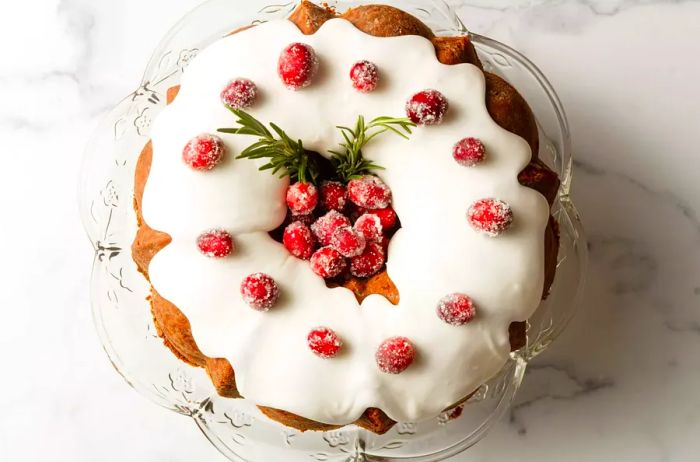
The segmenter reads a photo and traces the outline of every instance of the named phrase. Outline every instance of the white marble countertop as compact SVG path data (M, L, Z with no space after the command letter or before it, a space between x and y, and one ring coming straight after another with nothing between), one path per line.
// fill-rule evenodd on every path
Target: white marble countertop
M459 8L471 30L497 38L521 50L543 69L562 98L572 125L576 163L574 195L590 237L591 262L583 307L566 333L531 366L516 406L482 443L454 461L587 461L684 462L700 458L700 183L700 62L699 58L700 2L681 1L589 0L577 2L514 2L481 0ZM0 338L4 367L0 387L0 461L158 461L223 460L188 420L152 405L130 390L111 368L94 332L88 306L88 280L93 252L80 227L76 204L76 179L85 140L101 115L135 87L152 49L169 27L200 0L38 0L15 2L0 15L3 57L0 61L0 211L0 307L3 323Z

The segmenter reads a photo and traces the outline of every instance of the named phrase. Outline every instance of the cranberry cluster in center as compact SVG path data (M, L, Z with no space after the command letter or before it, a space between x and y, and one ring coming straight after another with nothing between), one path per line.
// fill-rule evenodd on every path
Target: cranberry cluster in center
M399 220L391 205L392 197L390 188L377 176L367 175L345 182L334 180L321 181L318 186L307 182L295 182L288 187L285 198L288 209L288 216L283 225L270 235L279 240L294 257L308 261L313 272L324 279L338 283L350 277L368 278L377 274L383 269L386 262L389 241L399 227Z

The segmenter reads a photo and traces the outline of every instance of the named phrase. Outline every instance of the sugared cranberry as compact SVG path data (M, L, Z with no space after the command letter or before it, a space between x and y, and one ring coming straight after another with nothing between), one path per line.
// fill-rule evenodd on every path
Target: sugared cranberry
M365 238L350 226L341 226L336 228L331 237L331 246L340 252L343 256L348 258L358 256L364 251L366 244Z
M224 230L216 229L204 233L199 236L197 240L197 245L202 254L211 258L222 258L231 254L234 249L234 243L231 234Z
M486 154L484 145L478 138L468 137L459 141L455 146L453 150L453 157L458 164L465 166L472 166L476 165L484 160Z
M286 249L294 256L307 261L311 256L313 254L315 241L312 233L308 226L296 220L286 227L283 234L283 243Z
M357 219L354 225L354 229L365 238L366 241L377 241L382 235L383 229L380 218L375 214L366 213Z
M382 228L383 232L387 232L391 230L396 226L397 220L397 216L395 211L390 207L381 209L373 210L368 211L367 213L377 216L379 218Z
M414 95L406 104L406 112L409 118L415 123L419 125L437 125L441 123L449 107L448 101L444 95L436 90L427 89Z
M336 250L330 247L323 247L315 252L310 259L311 268L314 273L323 278L332 278L338 276L346 269L347 265L345 258Z
M398 374L406 370L414 361L416 354L415 348L409 339L405 337L393 337L384 341L377 350L375 356L379 369L383 372L391 374Z
M334 231L341 226L348 226L351 224L349 219L345 216L334 210L327 213L314 222L311 226L311 228L317 239L322 245L329 245Z
M200 134L188 142L183 150L182 156L184 162L192 168L199 171L205 171L210 170L216 166L222 159L225 150L223 140L217 136L209 134Z
M342 183L334 181L326 181L321 184L320 189L320 197L321 205L326 211L334 210L341 212L344 210L347 202L347 189Z
M477 230L491 236L497 236L509 228L513 220L513 214L509 205L502 201L495 199L487 198L489 199L481 199L472 204L467 213L467 217L470 224Z
M350 72L350 77L353 83L353 87L360 92L367 93L374 91L378 85L379 79L379 74L377 66L369 61L364 60L355 63Z
M439 302L437 308L437 313L440 319L449 324L457 326L466 324L474 318L476 311L471 298L464 294L458 293L453 293L442 298Z
M275 280L267 274L261 273L255 273L246 277L241 284L241 294L243 299L250 307L260 311L267 311L275 305L279 298L280 292L279 288Z
M318 189L311 183L298 182L289 187L286 194L286 203L294 215L306 215L312 213L318 202Z
M351 259L350 264L350 271L353 276L365 278L370 277L378 273L382 268L385 262L385 254L381 244L374 242L367 243L363 253Z
M348 196L351 201L357 205L369 209L380 209L388 207L391 201L391 192L388 186L382 180L375 176L367 175L357 179L351 180L348 184Z
M314 50L311 46L301 43L293 43L283 50L280 56L278 64L278 73L284 84L291 90L298 90L309 85L317 73L319 65L318 59Z
M322 358L327 359L335 357L341 351L342 343L337 334L332 330L326 327L319 327L312 330L307 337L308 346L314 353Z
M222 102L227 106L233 109L243 109L251 107L254 103L257 97L257 86L251 80L243 78L239 78L229 82L222 92L221 97Z

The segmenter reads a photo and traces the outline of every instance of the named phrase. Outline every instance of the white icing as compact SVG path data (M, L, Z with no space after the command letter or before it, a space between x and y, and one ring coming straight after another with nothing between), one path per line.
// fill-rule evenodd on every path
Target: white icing
M538 306L543 286L543 235L549 211L542 195L517 183L517 175L530 160L530 149L524 140L500 128L488 115L484 101L484 76L477 67L467 64L449 66L438 63L432 43L418 36L378 38L364 34L342 19L328 21L315 35L305 36L289 21L273 21L223 39L202 51L186 70L177 100L160 114L153 128L153 163L143 202L144 216L150 225L171 235L173 242L155 256L150 267L151 281L159 293L179 307L191 322L194 338L205 355L229 359L235 369L238 390L257 404L283 409L327 424L349 424L370 407L380 408L396 421L417 420L434 416L476 389L501 369L509 354L508 324L527 319ZM234 125L234 117L222 105L218 96L225 84L235 77L246 77L257 83L261 95L250 112L264 122L275 122L311 149L326 153L341 141L336 125L352 125L360 113L369 119L380 115L403 116L406 99L425 88L439 89L450 101L450 109L442 126L418 127L409 142L390 134L375 139L364 150L365 155L387 169L380 174L393 191L394 205L403 225L391 242L387 272L401 293L398 307L377 295L369 296L360 307L351 292L343 288L328 289L304 261L296 259L265 233L281 224L285 215L284 195L288 182L257 170L261 162L233 158L253 141L251 137L223 135L228 151L224 162L208 173L193 172L181 162L182 147L195 135ZM286 89L275 72L280 50L296 40L313 45L321 61L320 74L310 87L296 92ZM465 215L473 200L494 196L512 205L515 219L512 229L493 239L471 229ZM379 372L373 355L381 341L395 335L410 337L419 352L416 362L399 376ZM239 282L253 272L265 272L277 279L283 294L278 304L266 314L251 309L240 299ZM436 314L436 305L443 296L454 291L469 294L477 305L477 318L466 326L447 325ZM234 235L237 252L222 261L203 257L194 243L202 230L224 227ZM306 345L307 332L318 325L333 328L343 340L344 351L334 359L320 359ZM460 167L451 156L453 145L466 135L480 138L487 148L488 160L476 167ZM365 95L353 89L348 73L352 65L363 58L378 64L382 79L377 91Z

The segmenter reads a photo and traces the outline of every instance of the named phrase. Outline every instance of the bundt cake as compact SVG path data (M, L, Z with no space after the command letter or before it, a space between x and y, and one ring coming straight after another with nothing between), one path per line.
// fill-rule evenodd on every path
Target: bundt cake
M159 116L136 167L134 205L139 227L132 248L134 261L152 286L150 299L155 325L166 346L183 362L205 368L220 396L251 399L267 417L298 430L326 430L353 423L378 434L388 431L396 421L425 419L461 404L504 365L509 353L526 343L525 322L549 290L556 268L558 233L550 209L559 188L558 176L538 159L538 129L527 102L504 79L483 70L469 36L439 37L414 16L390 6L372 5L353 8L343 13L303 1L289 18L240 29L203 50L183 74L181 85L168 90L168 107Z

